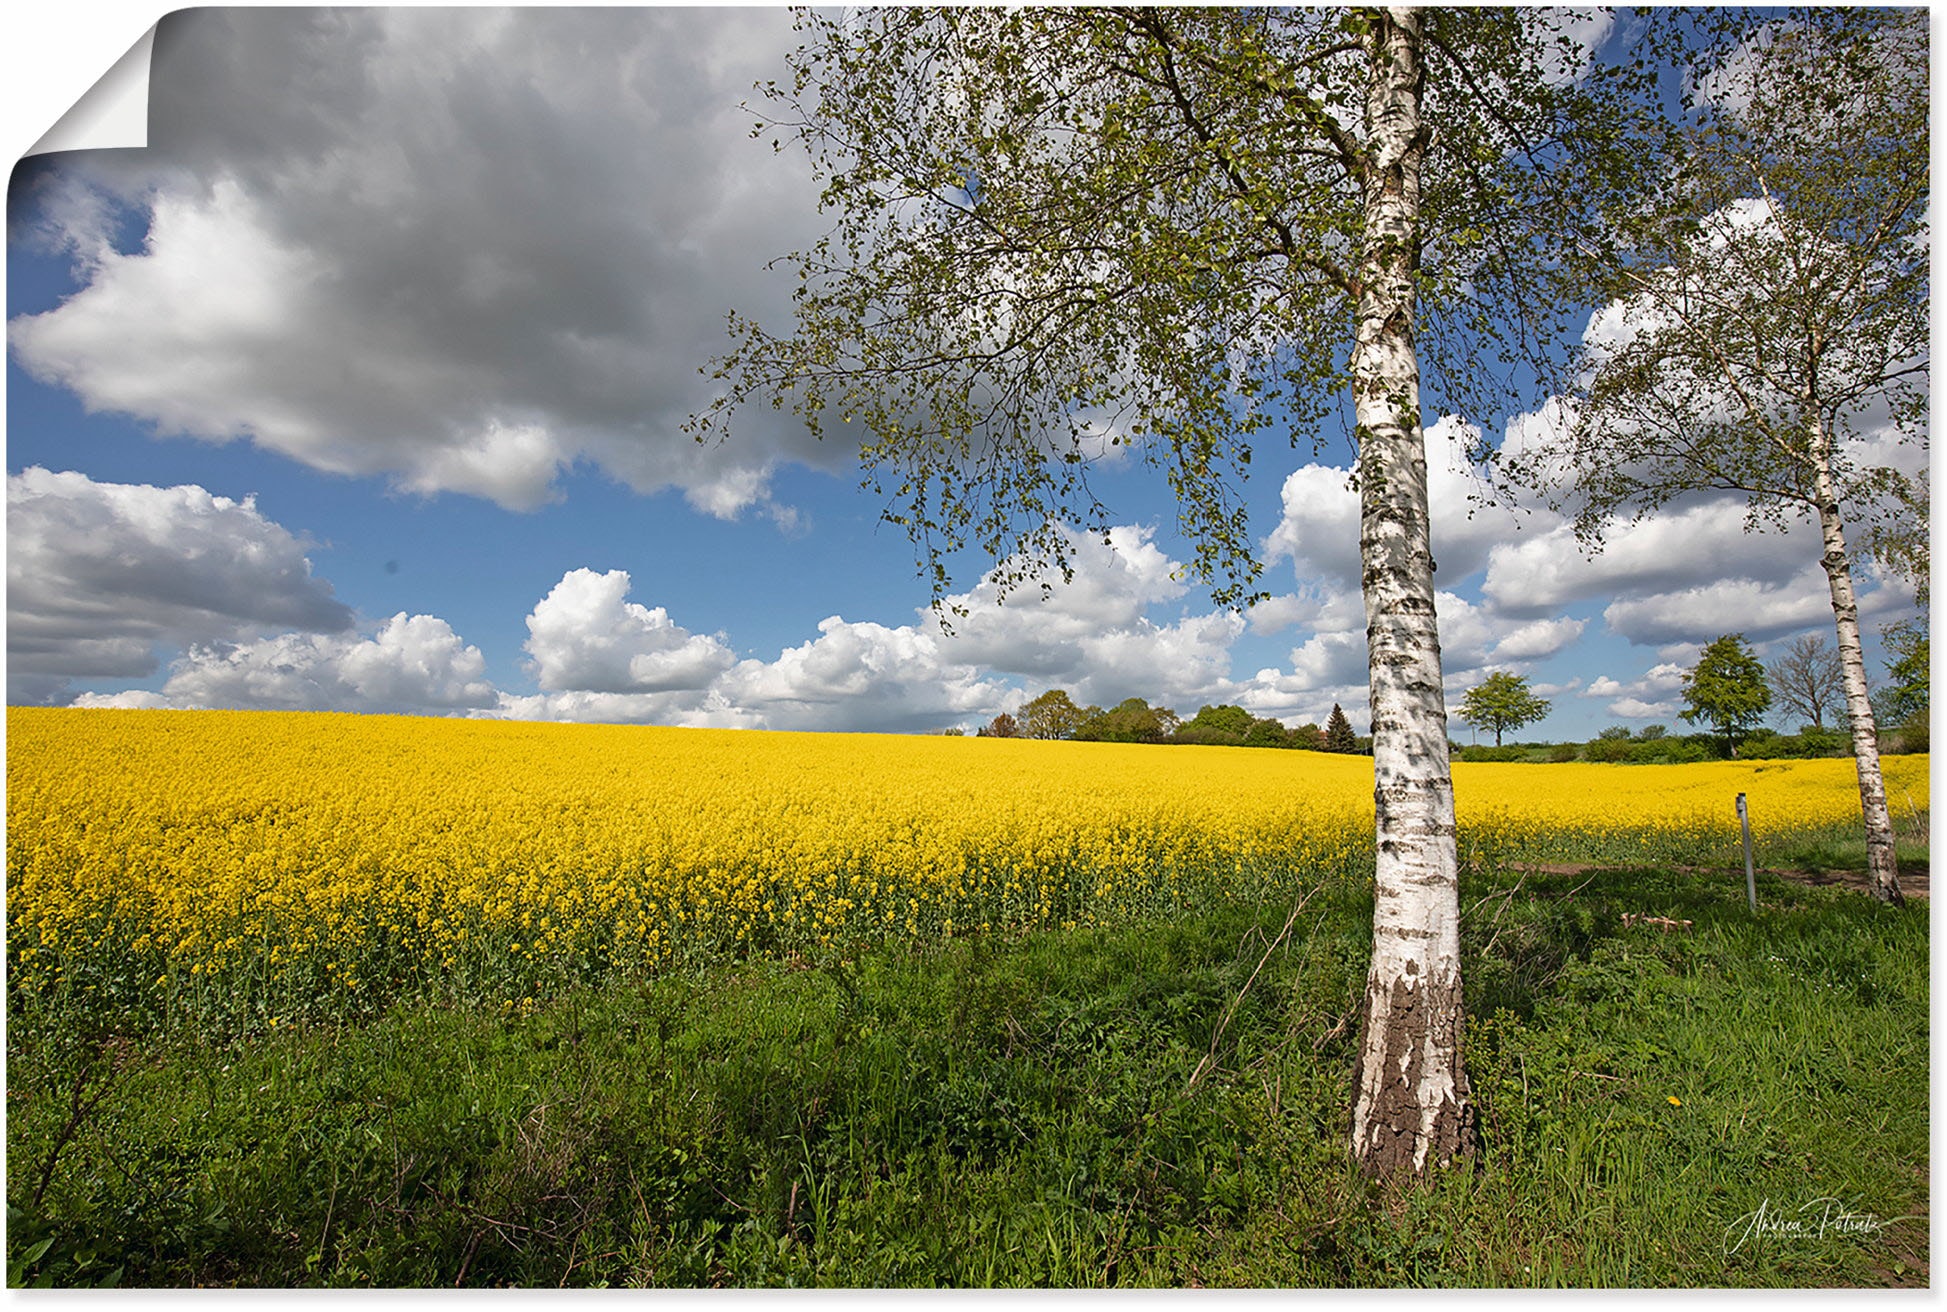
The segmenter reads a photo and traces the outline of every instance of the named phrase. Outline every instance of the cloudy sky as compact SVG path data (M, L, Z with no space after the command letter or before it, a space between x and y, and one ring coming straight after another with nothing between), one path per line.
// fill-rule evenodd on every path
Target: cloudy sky
M680 428L712 395L700 368L725 347L728 310L784 322L790 276L764 267L822 231L806 169L748 134L753 83L780 75L791 22L780 9L540 10L195 10L168 16L154 36L146 148L37 154L15 169L9 195L7 282L7 672L10 703L276 707L835 730L970 729L1050 686L1103 706L1136 695L1182 712L1229 701L1297 725L1342 704L1362 727L1366 690L1355 511L1343 445L1259 465L1249 499L1274 599L1242 617L1178 578L1190 557L1157 474L1108 463L1098 483L1123 527L1110 547L1080 541L1073 583L997 605L973 557L955 575L968 615L948 636L932 619L909 544L859 485L853 453L764 408L741 414L731 441L699 447ZM1814 531L1748 537L1738 507L1697 500L1623 530L1591 561L1555 516L1477 510L1457 419L1429 429L1443 648L1451 699L1497 668L1522 672L1555 706L1534 736L1583 738L1610 724L1677 723L1679 676L1705 641L1741 630L1762 652L1832 625ZM9 93L8 144L23 153L66 111L72 90L54 78ZM93 24L100 73L159 16L108 5ZM1875 672L1879 624L1911 612L1910 595L1867 577L1862 602Z

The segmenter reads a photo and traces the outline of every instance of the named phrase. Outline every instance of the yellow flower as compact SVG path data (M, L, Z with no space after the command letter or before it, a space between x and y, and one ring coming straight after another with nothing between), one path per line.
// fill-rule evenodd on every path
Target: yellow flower
M595 959L631 972L728 951L803 952L826 940L846 951L889 939L1094 925L1201 904L1241 885L1271 897L1331 880L1370 879L1373 832L1371 759L1312 752L883 735L808 734L255 712L118 712L16 706L7 710L7 934L20 990L54 988L61 969L173 986L190 995L276 1014L329 976L351 989L442 987L503 1004ZM1584 858L1589 849L1693 865L1739 841L1731 798L1744 791L1762 838L1859 821L1853 763L1844 759L1666 766L1459 764L1453 769L1463 859L1485 864ZM1927 756L1888 757L1886 787L1923 824L1928 803Z

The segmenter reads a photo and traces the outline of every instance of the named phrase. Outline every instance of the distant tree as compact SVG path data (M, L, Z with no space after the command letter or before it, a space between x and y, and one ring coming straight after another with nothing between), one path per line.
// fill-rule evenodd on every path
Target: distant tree
M1120 742L1160 743L1174 733L1181 722L1179 717L1170 709L1151 707L1143 698L1129 698L1107 711L1099 711L1084 722L1074 735L1078 740Z
M1504 731L1538 721L1547 715L1552 704L1530 692L1526 678L1507 672L1495 672L1465 696L1458 713L1468 723L1494 731L1496 747L1501 746Z
M1611 726L1599 731L1598 740L1607 741L1628 741L1631 737L1631 730L1626 726Z
M1637 734L1638 740L1647 742L1661 740L1667 735L1667 726L1660 724L1651 724L1643 727Z
M1317 724L1307 722L1287 731L1287 745L1293 748L1308 750L1324 750L1325 737L1322 729Z
M1356 753L1359 749L1358 738L1339 704L1335 703L1324 730L1324 750L1342 753Z
M1766 669L1777 704L1790 715L1809 722L1815 730L1824 731L1826 711L1843 704L1843 670L1839 653L1826 645L1823 637L1816 633L1797 637Z
M1052 689L1031 700L1022 709L1018 718L1023 736L1043 740L1072 738L1086 718L1086 712L1075 704L1065 690Z
M1284 748L1291 745L1289 732L1281 722L1273 718L1259 718L1252 721L1243 739L1243 745L1249 747Z
M1772 703L1764 666L1747 647L1740 633L1720 636L1705 648L1697 665L1683 676L1683 692L1687 705L1680 715L1689 723L1705 722L1723 737L1728 754L1735 756L1738 737L1760 721Z
M976 732L978 736L1000 738L1017 738L1022 736L1020 726L1014 715L1002 713Z
M1232 705L1206 706L1200 708L1196 715L1186 722L1184 727L1210 731L1241 743L1251 726L1253 717L1243 708Z

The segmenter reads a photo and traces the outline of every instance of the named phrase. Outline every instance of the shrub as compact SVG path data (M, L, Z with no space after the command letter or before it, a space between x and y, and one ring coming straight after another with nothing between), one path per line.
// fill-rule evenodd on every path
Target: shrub
M1625 738L1612 737L1606 734L1587 743L1583 750L1584 758L1591 762L1610 763L1636 760L1639 749L1644 745L1633 743Z

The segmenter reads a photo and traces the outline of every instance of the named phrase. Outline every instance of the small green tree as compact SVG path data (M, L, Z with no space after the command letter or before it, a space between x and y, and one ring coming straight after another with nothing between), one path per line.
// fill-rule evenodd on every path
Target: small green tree
M1532 693L1525 678L1508 672L1494 672L1480 685L1466 695L1459 710L1460 717L1475 726L1489 729L1495 734L1495 746L1501 746L1504 731L1538 721L1547 715L1552 704Z
M1018 717L1022 735L1029 738L1048 740L1072 738L1087 717L1087 713L1075 704L1065 690L1052 689L1031 700L1022 709Z
M1746 645L1742 634L1723 635L1706 646L1697 665L1682 678L1686 708L1679 714L1689 723L1705 722L1724 738L1727 754L1735 756L1737 738L1760 720L1771 705L1771 692L1764 666Z
M1356 753L1358 749L1358 739L1340 705L1335 703L1324 730L1324 750L1343 753Z

